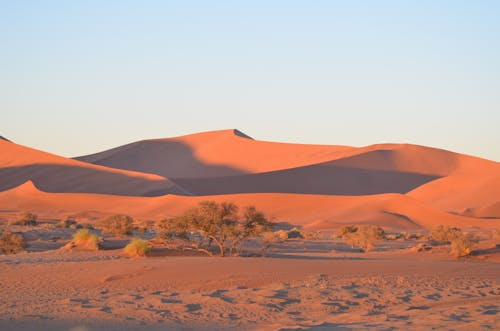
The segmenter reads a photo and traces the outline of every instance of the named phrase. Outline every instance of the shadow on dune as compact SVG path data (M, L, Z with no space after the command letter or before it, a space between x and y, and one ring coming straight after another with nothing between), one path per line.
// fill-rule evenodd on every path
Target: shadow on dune
M342 167L326 163L321 164L264 173L224 177L200 178L173 178L173 181L194 195L213 195L247 193L287 193L333 195L347 195L351 196L368 195L387 193L406 193L422 185L441 177L438 176L396 171Z
M7 190L18 186L30 180L42 191L55 193L59 192L70 193L92 193L131 196L143 196L160 195L169 193L186 194L186 192L177 187L170 180L148 180L147 178L130 176L122 174L81 167L61 165L44 164L14 167L0 168L0 191Z
M199 177L208 177L231 176L246 174L246 171L225 165L211 164L204 162L197 158L192 148L183 142L171 140L143 140L98 153L74 158L77 160L119 169L130 170L154 174L169 178L170 177L188 178Z

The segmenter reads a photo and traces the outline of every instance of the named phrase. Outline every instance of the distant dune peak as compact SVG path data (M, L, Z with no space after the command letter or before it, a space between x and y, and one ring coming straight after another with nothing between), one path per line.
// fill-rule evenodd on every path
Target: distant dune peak
M245 138L254 140L254 138L253 138L248 135L237 129L233 129L233 133L238 136Z
M10 140L6 138L1 135L0 136L0 140L5 140L3 141L12 142Z

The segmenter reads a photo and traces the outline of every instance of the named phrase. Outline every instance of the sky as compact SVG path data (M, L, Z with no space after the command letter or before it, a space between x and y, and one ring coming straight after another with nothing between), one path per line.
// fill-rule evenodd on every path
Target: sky
M359 146L388 142L417 144L437 147L500 161L500 1L423 0L373 1L216 1L126 1L122 0L92 1L20 1L0 0L0 134L20 144L71 157L100 151L142 139L171 137L203 131L235 128L257 139L274 141Z

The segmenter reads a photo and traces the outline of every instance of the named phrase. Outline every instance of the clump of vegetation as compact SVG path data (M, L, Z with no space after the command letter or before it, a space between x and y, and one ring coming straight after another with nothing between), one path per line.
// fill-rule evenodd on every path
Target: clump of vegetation
M67 244L62 249L69 249L90 250L99 250L99 239L97 235L92 233L87 229L80 229L73 235L73 239Z
M130 216L126 215L112 215L99 222L96 226L101 229L104 234L127 235L131 235L133 231L133 220Z
M344 226L340 228L337 234L337 238L343 239L347 236L351 234L356 232L358 228L355 226Z
M442 243L451 243L453 239L461 234L462 232L460 228L441 225L439 225L431 230L430 237L431 240L436 241Z
M385 235L385 231L379 226L371 225L362 225L358 227L354 226L345 226L341 228L337 236L343 239L353 247L357 246L365 252L369 252L375 247L375 243L380 240L384 239Z
M35 226L38 224L37 221L37 215L33 213L25 211L17 215L18 216L14 219L9 221L8 224L11 225L31 226Z
M133 227L135 231L144 233L149 232L154 229L154 221L148 220L143 220L135 219L133 222Z
M148 255L146 254L150 252L150 247L147 241L137 238L135 238L130 241L130 243L125 246L124 251L127 256L132 257L142 257Z
M468 256L468 255L472 254L472 250L473 246L479 242L479 238L472 234L468 233L462 233L451 240L451 253L458 257Z
M18 234L8 230L2 230L0 233L0 254L15 254L24 251L26 247L26 242L22 234Z
M63 220L62 220L57 223L56 223L55 227L58 228L70 228L70 227L75 225L78 223L75 220L67 219Z
M464 233L460 228L447 226L439 225L431 231L430 239L435 241L448 244L451 244L451 253L457 257L461 257L469 255L472 253L472 249L475 244L479 242L479 238L469 233Z
M163 220L158 226L159 232L159 237L171 241L176 240L184 242L179 246L183 249L192 249L212 255L211 247L213 243L217 248L220 256L233 255L241 248L242 243L253 238L258 238L261 234L270 230L272 226L263 213L252 206L245 208L242 213L239 213L239 207L233 203L229 202L218 203L213 201L203 201L195 208L190 209L180 216Z

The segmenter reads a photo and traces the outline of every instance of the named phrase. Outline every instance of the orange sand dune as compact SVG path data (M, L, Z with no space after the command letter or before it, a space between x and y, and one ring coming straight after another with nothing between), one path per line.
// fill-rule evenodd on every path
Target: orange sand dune
M228 176L272 171L297 167L328 161L343 155L355 152L355 148L344 146L310 145L267 142L255 140L235 129L201 133L174 138L147 140L136 142L99 153L76 158L82 161L124 169L153 173L173 178L213 177Z
M407 172L440 176L448 175L459 167L459 154L437 149L407 144L379 144L359 148L346 146L279 143L255 140L234 129L200 133L173 138L146 140L133 143L98 153L77 158L83 161L118 168L158 174L170 178L195 178L228 176L269 172L325 163L336 160L336 166L365 169Z
M0 206L5 210L30 210L49 217L61 217L61 215L84 215L90 211L95 216L117 213L126 213L136 217L155 220L176 215L204 200L232 201L240 205L255 205L277 221L321 229L334 228L344 224L359 224L363 223L378 224L387 228L401 229L430 228L439 224L492 227L500 225L500 220L482 220L449 214L426 206L416 200L400 194L386 194L366 196L341 196L282 194L242 194L195 197L169 195L158 197L123 197L110 195L71 193L47 193L39 190L29 182L17 188L0 193Z
M387 193L408 193L412 197L447 212L461 213L471 208L482 208L500 200L500 170L499 163L434 148L407 144L379 144L359 148L343 146L311 145L277 143L254 140L237 130L223 130L196 134L173 138L141 141L78 159L117 168L154 173L167 177L194 195L205 195L247 193L288 193L334 195L365 195Z
M450 175L419 187L408 193L408 195L440 210L458 213L463 213L470 209L486 208L500 201L500 163L472 157L461 156L461 167ZM494 216L498 217L498 211L490 215L478 216L479 217L487 217Z
M124 195L138 195L163 194L173 192L181 193L185 192L166 178L156 175L109 168L77 161L26 147L0 139L0 191L15 187L27 181L31 180L42 189L49 192L74 192L97 193Z

